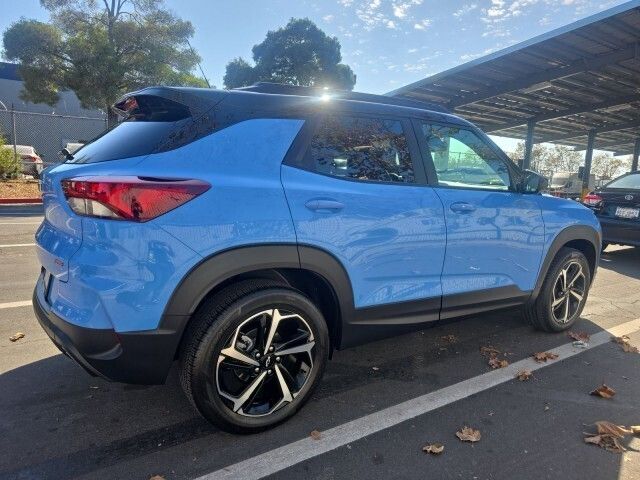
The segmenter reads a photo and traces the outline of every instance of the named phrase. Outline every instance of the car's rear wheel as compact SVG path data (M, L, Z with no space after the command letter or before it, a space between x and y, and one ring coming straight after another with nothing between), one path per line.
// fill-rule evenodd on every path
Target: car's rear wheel
M322 376L328 356L329 343L327 326L321 313L311 301L299 292L285 285L261 280L251 280L229 287L205 302L196 314L189 329L181 356L181 382L187 395L200 413L217 426L227 431L245 433L258 431L274 426L292 416L308 399Z
M553 261L548 271L537 299L525 308L525 314L535 327L550 332L558 332L570 328L580 316L586 302L591 280L589 264L584 254L579 250L564 247L560 250Z

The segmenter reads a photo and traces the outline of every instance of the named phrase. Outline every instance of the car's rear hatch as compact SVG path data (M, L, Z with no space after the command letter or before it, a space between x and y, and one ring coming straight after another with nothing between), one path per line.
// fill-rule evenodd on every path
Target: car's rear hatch
M199 89L157 87L145 89L125 96L114 108L121 110L129 107L133 112L128 119L78 150L73 155L69 154L66 162L43 172L41 183L45 215L45 220L36 233L38 256L45 273L53 275L57 280L65 282L68 278L70 260L83 243L82 217L69 203L63 190L63 181L71 179L82 179L91 178L98 174L107 179L121 174L123 168L128 171L151 154L176 148L207 132L202 123L208 124L214 120L206 116L227 92Z
M598 214L603 217L627 221L631 223L640 223L640 191L636 190L609 190L605 189L597 193L602 199Z
M46 171L42 177L41 184L45 216L45 220L39 228L36 234L37 253L41 264L47 274L51 274L61 281L66 281L68 273L68 261L81 245L82 239L82 223L80 218L72 212L66 202L62 189L60 180L69 175L68 169L79 168L75 166L61 165L52 170Z

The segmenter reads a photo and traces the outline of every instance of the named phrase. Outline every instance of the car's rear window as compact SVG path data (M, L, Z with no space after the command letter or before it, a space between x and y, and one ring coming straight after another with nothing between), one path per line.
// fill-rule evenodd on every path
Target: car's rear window
M66 163L76 163L87 164L146 155L156 152L159 146L165 144L168 137L182 127L191 120L188 108L170 100L153 96L139 96L132 100L127 100L126 108L130 110L121 112L128 117L113 128L107 131L73 153L73 158L68 159ZM116 109L124 108L125 101L120 104L116 105Z
M627 175L614 180L606 185L605 188L626 189L636 189L640 190L640 173L635 173L633 174Z

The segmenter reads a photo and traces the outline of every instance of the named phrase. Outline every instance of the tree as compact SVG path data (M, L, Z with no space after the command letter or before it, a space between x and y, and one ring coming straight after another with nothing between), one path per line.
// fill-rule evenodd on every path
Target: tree
M70 90L75 92L84 108L101 108L109 112L111 123L115 119L110 107L123 93L155 84L205 86L205 82L191 73L200 59L187 42L194 32L191 23L177 18L164 7L164 0L40 0L41 5L50 13L50 22L46 23L22 18L5 30L3 39L6 59L19 62L19 71L24 81L22 97L26 101L55 105L59 98L59 91Z
M593 156L591 172L605 179L610 179L614 178L622 173L630 170L631 157L614 157L613 155L604 153L599 153Z
M583 155L579 152L572 150L570 147L559 145L548 146L543 144L534 144L532 153L531 168L545 175L550 175L553 173L562 171L577 172L579 167L583 164ZM519 142L515 151L510 156L515 160L524 158L524 142Z
M265 40L252 48L252 56L256 66L252 66L242 58L237 58L227 64L224 82L225 88L234 88L251 85L257 81L267 81L294 85L328 87L347 90L352 90L357 78L349 66L341 63L341 47L338 39L327 35L309 19L296 19L292 18L285 27L267 33Z

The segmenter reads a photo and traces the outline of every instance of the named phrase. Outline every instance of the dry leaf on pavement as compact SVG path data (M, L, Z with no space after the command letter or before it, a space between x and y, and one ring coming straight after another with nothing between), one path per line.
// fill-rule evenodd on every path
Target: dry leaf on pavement
M150 476L149 480L165 480L165 477L164 477L160 475L155 475L151 477Z
M25 334L21 332L17 332L16 334L10 337L9 336L9 340L12 342L15 342L25 337Z
M426 445L422 448L423 452L428 453L435 455L438 455L442 453L444 449L444 445L443 445L439 443L434 443L432 444L428 444Z
M620 345L625 352L630 353L639 353L639 349L636 347L630 344L630 336L625 335L618 337L611 337L612 341Z
M590 444L595 444L608 451L616 453L622 453L627 450L621 445L616 437L610 434L603 434L595 435L589 434L584 438L584 442Z
M576 332L570 331L568 332L567 333L568 337L576 341L589 342L590 338L590 335L584 332Z
M491 357L488 362L489 366L494 369L504 368L508 366L509 364L507 360L503 359L501 360L496 357Z
M310 432L310 434L311 438L315 440L319 440L321 437L322 436L320 431L314 430Z
M450 335L446 335L441 337L441 339L442 341L450 344L457 343L458 339L455 335L451 334Z
M599 421L595 423L597 430L597 434L589 433L585 433L584 443L595 444L608 451L616 453L622 453L627 450L619 443L619 439L623 438L627 435L634 433L633 427L628 428L606 421Z
M622 426L606 421L599 421L595 423L599 434L609 434L614 436L618 438L622 438L626 435L634 433L633 431Z
M501 352L493 347L491 346L484 346L480 348L480 351L481 355L485 356L489 356L491 357L499 355Z
M558 355L554 353L550 352L538 352L533 354L533 358L536 362L540 363L547 362L547 360L553 360L559 357L558 356Z
M597 396L607 399L609 399L613 397L616 393L616 391L610 387L604 384L601 385L601 386L597 388L590 392L590 395Z
M462 441L475 442L479 441L481 438L481 433L480 431L467 426L464 426L461 430L456 432L456 436Z
M533 375L531 371L529 370L521 370L516 374L516 378L521 381L526 381L530 379Z

